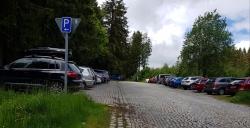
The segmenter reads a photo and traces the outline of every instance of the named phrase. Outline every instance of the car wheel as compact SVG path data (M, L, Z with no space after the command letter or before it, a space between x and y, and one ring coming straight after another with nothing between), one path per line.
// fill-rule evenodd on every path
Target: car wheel
M52 81L51 83L50 81L49 90L51 92L62 92L63 90L63 83L58 81Z
M207 92L208 95L211 95L213 93L211 92Z
M184 88L182 89L187 90L187 87L185 86L182 87Z
M219 94L220 95L224 95L225 94L225 90L223 89L219 89L218 95Z
M86 88L86 84L84 83L80 83L80 87L81 89L85 89Z

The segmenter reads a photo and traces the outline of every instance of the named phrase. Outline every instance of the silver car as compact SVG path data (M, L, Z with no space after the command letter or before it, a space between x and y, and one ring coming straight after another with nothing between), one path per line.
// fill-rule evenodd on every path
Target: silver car
M185 77L181 82L181 84L185 91L187 89L192 89L192 85L196 83L194 82L196 82L202 78L201 76L192 76L188 77Z
M91 70L91 68L87 67L80 66L79 68L83 71L82 72L83 78L85 82L87 87L93 87L95 83L95 75Z

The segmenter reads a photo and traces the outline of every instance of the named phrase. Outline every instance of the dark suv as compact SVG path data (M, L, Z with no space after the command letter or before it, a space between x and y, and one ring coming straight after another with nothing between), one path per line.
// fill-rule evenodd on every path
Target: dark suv
M42 56L27 56L25 57L17 60L13 62L6 66L4 70L0 70L0 84L2 83L6 85L6 83L11 83L17 87L15 88L27 88L26 85L43 86L45 86L51 88L55 88L61 90L63 89L64 81L64 73L65 73L64 69L65 65L64 60L56 57ZM73 62L69 62L68 65L68 70L67 74L68 78L68 89L71 90L75 90L73 91L80 89L83 83L82 76L79 69Z
M221 95L224 95L225 93L226 88L230 85L229 84L236 78L228 77L217 77L219 78L208 79L210 80L206 83L204 91L205 92L208 94L213 94L213 93Z

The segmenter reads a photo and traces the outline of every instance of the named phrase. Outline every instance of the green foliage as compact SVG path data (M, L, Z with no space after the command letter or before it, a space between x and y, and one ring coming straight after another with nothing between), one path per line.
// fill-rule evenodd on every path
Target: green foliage
M104 105L96 104L90 100L85 95L81 94L49 94L45 93L33 94L20 94L12 92L8 92L0 91L0 126L10 128L47 128L51 127L72 128L95 127L99 128L108 127L108 123L109 116L107 108ZM82 125L84 121L85 125Z
M182 74L185 75L190 74L188 75L219 76L225 74L224 66L225 62L231 54L232 44L231 33L227 31L227 26L225 18L222 18L216 11L210 12L206 12L203 16L199 16L197 20L194 22L192 30L186 34L184 43L180 58L180 66L183 70Z
M250 64L248 60L249 54L250 53L247 53L245 49L241 50L243 49L234 49L236 48L232 49L232 53L229 59L226 61L225 66L225 75L228 76L235 76L240 77L249 76L250 74L248 74L250 68Z
M129 50L129 56L128 61L129 65L128 66L130 70L128 70L128 72L129 76L133 75L138 71L139 71L142 66L143 69L146 68L148 62L148 58L151 54L151 42L149 38L148 39L147 34L141 34L143 33L139 31L135 31L137 32L134 32L131 38L131 40Z
M169 67L166 65L161 68L151 68L147 67L142 70L138 72L134 75L133 75L131 79L134 81L144 81L146 79L156 76L160 74L171 74L176 75L177 73L177 67L174 66L170 67Z
M2 66L2 60L4 65L24 56L23 52L28 49L36 47L53 47L64 48L64 40L54 20L57 17L68 16L81 18L81 21L74 35L70 35L71 37L69 41L69 47L73 52L73 60L79 65L83 65L98 68L110 70L111 73L119 73L126 77L135 73L127 69L131 61L135 62L139 59L133 58L136 60L131 60L131 52L135 53L135 52L140 51L139 65L134 65L133 69L137 69L139 66L146 67L148 57L151 52L151 44L149 39L146 34L140 35L142 47L138 50L130 47L132 42L127 41L129 30L128 32L127 17L124 15L127 13L127 9L124 4L123 0L109 0L105 2L101 9L97 4L96 0L63 0L65 1L57 0L24 0L20 1L16 0L3 1L3 8L1 8L0 25L1 33L0 38L2 42L0 45L0 60L0 66Z
M235 96L230 99L231 102L236 103L245 104L250 105L250 92L248 91L243 91L245 92L240 92L235 95Z
M127 11L124 3L123 0L107 0L103 5L102 9L104 12L104 25L105 25L108 32L108 37L109 43L108 48L110 52L111 53L109 58L110 60L110 66L111 72L120 73L125 75L126 77L127 73L126 70L126 66L128 65L127 61L126 61L128 57L128 46L127 39L129 31L128 32L127 18L125 15Z
M77 29L75 33L69 41L69 48L73 50L73 60L77 62L80 65L91 65L94 67L100 67L104 68L108 62L97 62L109 54L108 49L108 43L107 32L102 23L102 14L101 10L97 5L96 0L67 0L63 1L57 0L26 0L22 1L14 0L9 0L3 3L3 10L0 12L2 13L0 21L0 29L4 30L0 37L2 41L1 47L3 47L3 51L1 51L4 56L3 60L5 65L12 61L18 58L23 56L23 51L30 48L37 47L55 47L64 48L64 40L53 18L65 16L78 17L82 20Z

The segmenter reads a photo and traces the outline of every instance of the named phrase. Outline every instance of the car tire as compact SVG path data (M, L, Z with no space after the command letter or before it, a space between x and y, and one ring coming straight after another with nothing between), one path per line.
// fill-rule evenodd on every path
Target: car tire
M207 92L208 95L211 95L213 93L211 92Z
M224 95L225 94L225 90L223 89L219 89L218 94L220 95Z
M187 87L185 86L182 87L184 88L182 89L187 90Z
M64 86L63 82L57 81L50 81L52 82L48 82L50 83L49 87L49 91L51 92L55 92L58 93L59 91L59 93L62 92L63 92L63 88Z

